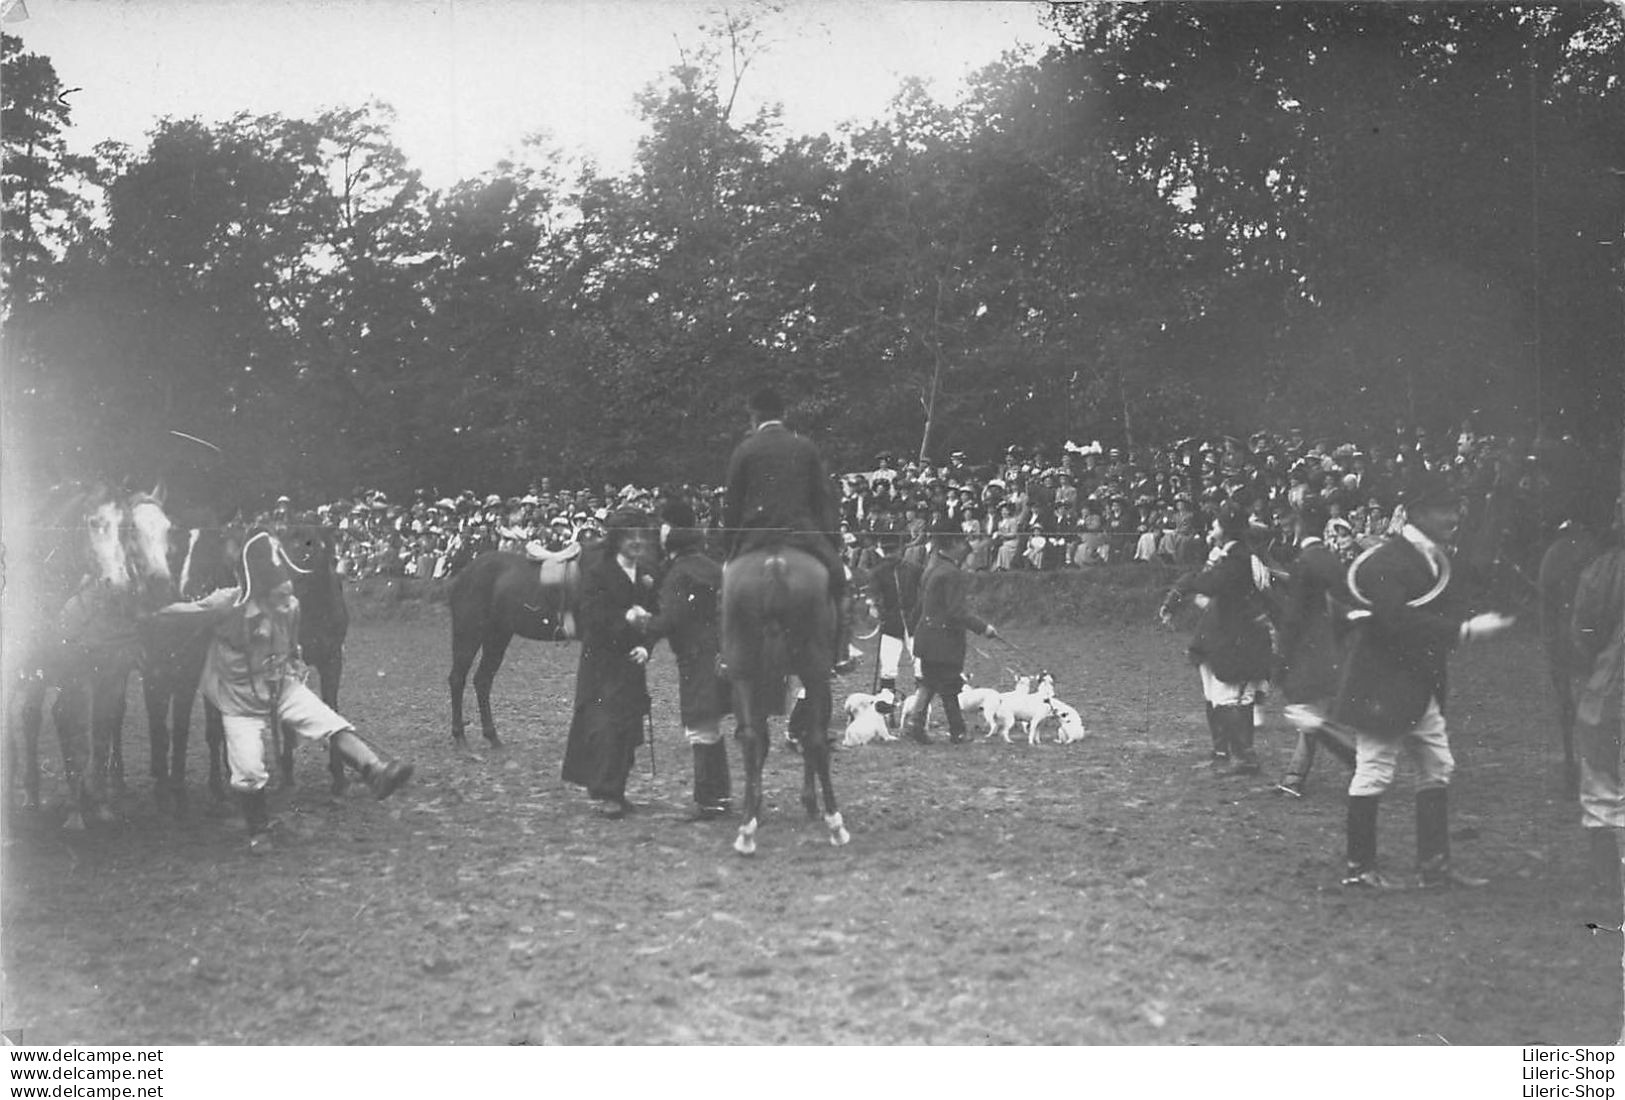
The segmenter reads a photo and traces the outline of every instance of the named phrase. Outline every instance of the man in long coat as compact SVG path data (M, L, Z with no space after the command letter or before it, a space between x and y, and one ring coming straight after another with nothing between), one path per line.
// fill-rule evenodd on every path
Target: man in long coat
M609 516L604 540L583 552L577 625L581 645L573 713L562 770L563 780L586 788L602 817L619 819L632 809L624 794L636 750L643 740L643 721L650 708L645 669L649 650L644 632L656 604L654 579L643 564L649 553L648 518L638 513L622 512Z
M965 720L958 704L966 651L965 631L970 630L989 637L997 637L997 629L970 611L965 600L969 579L959 566L968 551L965 533L954 529L936 532L933 549L920 582L919 617L912 650L920 662L920 675L916 691L907 708L904 733L918 743L930 743L925 724L932 695L941 695L951 742L958 743L966 739Z
M725 816L730 810L731 780L725 741L721 734L721 717L731 711L730 686L719 674L721 566L703 552L704 534L687 502L675 501L664 508L665 547L670 559L660 587L659 612L648 624L649 645L662 638L668 639L678 664L680 711L686 737L693 751L695 820Z
M1366 551L1350 567L1347 578L1354 622L1330 719L1356 736L1356 770L1349 788L1347 816L1347 868L1342 881L1348 887L1382 888L1394 885L1377 870L1377 827L1379 799L1393 783L1400 752L1410 755L1419 773L1416 806L1417 854L1423 886L1482 886L1486 880L1464 876L1451 867L1446 796L1454 768L1445 719L1448 655L1459 642L1498 634L1513 621L1494 612L1471 616L1446 548L1454 538L1462 515L1459 495L1438 475L1422 474L1412 486L1405 501L1407 521L1400 532Z

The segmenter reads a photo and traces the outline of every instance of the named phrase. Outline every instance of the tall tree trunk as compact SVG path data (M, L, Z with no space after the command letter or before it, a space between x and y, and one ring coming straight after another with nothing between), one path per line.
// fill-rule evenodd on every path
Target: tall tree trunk
M943 281L940 275L937 279L937 290L932 319L931 346L933 357L933 368L931 380L925 398L925 422L917 460L923 465L927 460L934 430L936 405L944 363L941 339L941 315L943 292Z

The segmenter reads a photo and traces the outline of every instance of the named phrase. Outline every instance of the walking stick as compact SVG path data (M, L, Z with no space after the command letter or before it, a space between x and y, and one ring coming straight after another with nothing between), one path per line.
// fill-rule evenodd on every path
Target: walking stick
M655 779L657 774L656 769L656 760L654 734L654 729L652 721L652 713L646 709L644 716L648 741L650 748L651 780Z

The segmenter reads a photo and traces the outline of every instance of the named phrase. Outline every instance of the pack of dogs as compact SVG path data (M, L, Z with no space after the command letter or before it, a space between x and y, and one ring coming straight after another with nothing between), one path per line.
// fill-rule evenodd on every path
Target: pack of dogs
M1029 676L1013 673L1015 684L1009 691L966 684L959 696L960 709L968 721L978 715L985 727L984 739L1001 738L1006 743L1014 743L1012 733L1024 733L1029 746L1041 743L1043 724L1052 722L1055 727L1055 744L1070 744L1082 741L1088 732L1077 709L1055 697L1055 678L1045 670ZM847 723L841 745L849 747L899 739L879 706L888 701L886 696L855 691L846 697L844 707ZM905 723L909 718L913 697L904 702L901 717Z

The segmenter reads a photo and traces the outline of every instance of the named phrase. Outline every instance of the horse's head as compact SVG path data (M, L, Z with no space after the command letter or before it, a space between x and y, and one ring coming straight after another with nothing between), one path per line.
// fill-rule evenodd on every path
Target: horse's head
M278 541L289 563L299 572L325 574L332 573L336 567L336 532L332 527L318 524L302 524L288 527Z
M129 572L125 541L122 534L123 517L117 501L104 497L92 499L83 519L86 538L86 562L89 579L94 583L106 585L121 590L129 586Z
M128 576L145 591L161 599L172 599L176 593L170 562L172 524L158 496L139 492L128 499L119 535L124 551Z

